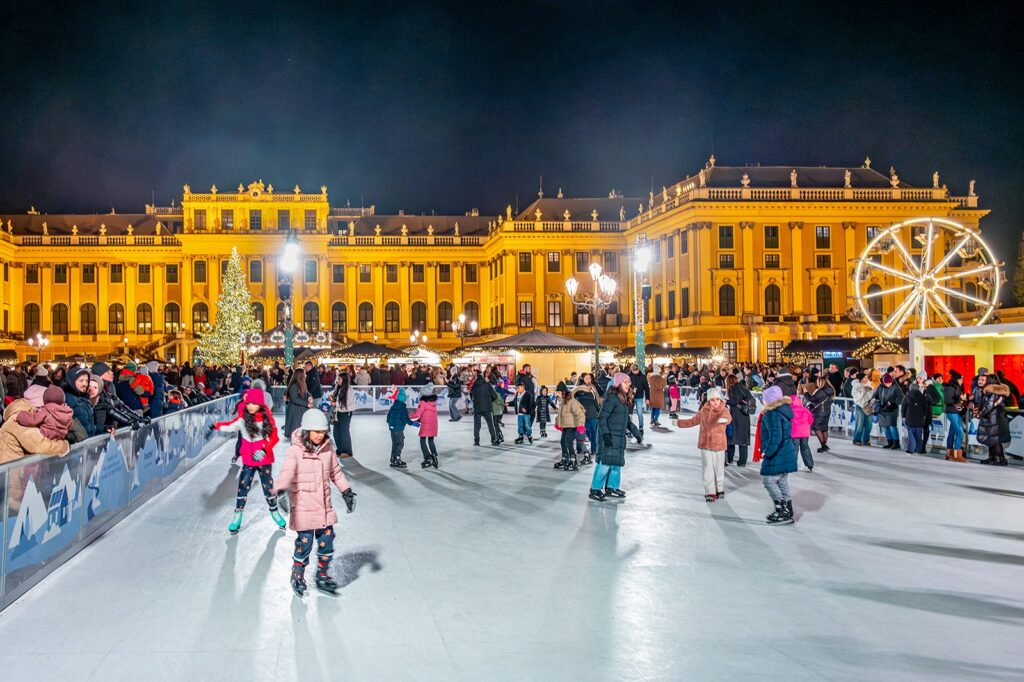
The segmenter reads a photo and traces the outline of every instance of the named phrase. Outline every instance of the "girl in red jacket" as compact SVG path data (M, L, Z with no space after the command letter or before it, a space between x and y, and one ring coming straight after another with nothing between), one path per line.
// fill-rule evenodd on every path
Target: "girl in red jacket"
M272 475L273 450L279 439L276 424L266 405L263 391L259 389L249 389L243 395L243 400L237 417L229 421L215 423L210 428L225 433L239 433L241 437L239 451L243 464L239 479L234 517L228 529L233 535L241 528L243 512L254 477L258 472L271 515L278 527L283 529L287 523L278 510Z

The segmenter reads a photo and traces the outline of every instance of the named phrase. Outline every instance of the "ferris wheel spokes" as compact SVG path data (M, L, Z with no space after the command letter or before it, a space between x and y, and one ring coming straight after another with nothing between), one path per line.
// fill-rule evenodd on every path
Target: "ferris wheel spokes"
M944 316L951 322L953 326L958 327L962 326L960 322L939 295L934 292L930 292L929 303L934 309L940 313L940 317Z
M971 240L972 236L970 232L967 232L955 248L951 249L947 255L938 263L934 269L936 271L940 271L947 266L952 259L958 254L959 254L962 248Z
M917 302L917 300L920 296L919 292L915 290L906 298L902 301L882 325L882 329L887 333L891 334L893 329L897 330L901 328L907 316L913 309Z
M980 306L988 306L989 302L969 295L957 290L948 288L937 284L936 289L951 296L962 299Z
M893 242L900 254L906 268L911 271L914 275L919 276L921 275L921 269L914 260L904 244L898 239L894 238Z
M936 282L946 281L947 280L956 278L967 277L977 274L988 272L994 269L994 265L989 264L987 265L981 266L971 270L950 274L935 278Z
M875 292L868 293L863 296L864 299L870 299L915 288L916 284L907 284L909 285L899 286L894 288L881 290L881 289Z
M917 277L900 271L867 258L864 261L866 265L909 282L917 282Z

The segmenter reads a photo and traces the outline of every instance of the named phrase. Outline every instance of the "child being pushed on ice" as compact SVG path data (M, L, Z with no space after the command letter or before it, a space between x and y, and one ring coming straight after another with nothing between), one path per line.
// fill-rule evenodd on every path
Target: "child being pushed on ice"
M698 447L701 454L703 482L706 502L711 503L725 496L724 487L724 476L725 456L728 443L726 428L731 422L731 416L720 389L716 387L708 390L705 403L693 417L677 420L677 427L684 428L699 426Z

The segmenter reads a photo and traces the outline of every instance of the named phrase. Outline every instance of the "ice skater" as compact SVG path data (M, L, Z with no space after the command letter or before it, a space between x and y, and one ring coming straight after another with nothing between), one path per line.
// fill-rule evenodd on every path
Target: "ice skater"
M731 413L726 403L721 389L716 387L708 390L705 402L694 416L677 420L677 427L684 428L699 426L698 441L697 445L701 455L702 476L706 502L711 503L725 497L724 484L724 473L726 450L728 446L728 440L726 432L727 426L732 422Z
M532 428L534 405L534 398L533 394L527 391L526 386L522 383L516 384L516 392L514 398L514 406L517 416L517 437L514 442L518 445L523 443L525 438L532 445L533 441L532 434Z
M762 456L761 469L762 482L774 503L775 509L766 519L769 524L791 524L795 521L792 501L788 481L788 474L797 471L797 456L792 437L792 426L793 414L790 398L783 396L781 388L774 385L765 389L762 394L764 405L762 414L760 443Z
M423 455L422 468L438 468L438 462L437 451L434 440L438 433L437 396L434 391L434 383L427 383L420 391L419 404L410 418L419 422L419 437L421 451Z
M536 421L538 422L541 438L547 438L546 426L551 420L550 413L552 408L557 408L553 399L549 394L547 386L541 386L536 401Z
M326 593L335 594L339 585L328 573L333 556L335 532L333 526L339 520L332 506L330 486L332 482L340 490L349 514L355 509L355 494L342 472L335 450L328 435L328 419L320 409L309 409L303 414L299 427L294 432L280 472L276 492L287 493L290 527L297 532L291 576L291 586L296 595L303 596L307 588L303 572L315 545L317 557L316 588Z
M234 516L227 530L235 535L241 528L244 509L255 475L259 475L263 490L272 518L279 528L284 528L286 523L279 511L274 491L274 481L272 475L272 465L274 461L273 449L279 441L276 424L271 413L266 407L263 390L249 389L244 393L238 416L228 422L218 422L211 425L210 429L225 433L238 433L240 437L238 451L243 463L239 478Z
M410 419L406 399L406 388L399 388L396 392L386 418L391 438L391 450L390 467L402 469L407 468L407 463L400 458L404 449L405 437L404 430L406 426L420 427L418 423Z
M553 467L557 469L577 471L579 466L575 451L576 441L578 432L585 435L585 423L586 417L584 408L573 396L565 383L561 381L556 389L560 399L555 422L555 426L561 433L560 443L561 447L561 459Z

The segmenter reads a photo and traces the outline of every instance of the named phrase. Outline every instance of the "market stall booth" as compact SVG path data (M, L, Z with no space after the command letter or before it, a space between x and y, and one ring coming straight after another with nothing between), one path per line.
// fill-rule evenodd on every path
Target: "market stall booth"
M1002 372L1004 377L1019 388L1024 386L1024 323L986 325L964 328L950 328L915 330L910 333L912 365L925 370L930 374L938 372L948 375L949 370L954 369L966 377L973 377L979 368L984 367L993 372Z
M906 339L856 338L844 338L821 338L809 340L794 340L781 350L781 360L809 368L825 369L829 365L835 363L841 370L848 366L857 367L877 367L881 369L896 364L905 364L907 357Z
M369 341L365 341L333 349L330 355L326 355L321 358L321 362L332 364L387 364L393 360L400 360L405 363L411 357L406 351Z
M510 377L514 376L517 370L527 364L533 366L533 374L541 383L554 385L574 372L580 373L592 371L594 345L539 330L532 330L524 333L472 345L460 350L456 362L460 364L495 364Z
M656 365L668 365L672 363L701 365L721 359L719 350L713 347L691 347L684 345L673 346L667 343L649 343L644 346L645 363ZM628 364L636 362L636 347L626 347L616 354L615 360L621 364Z

